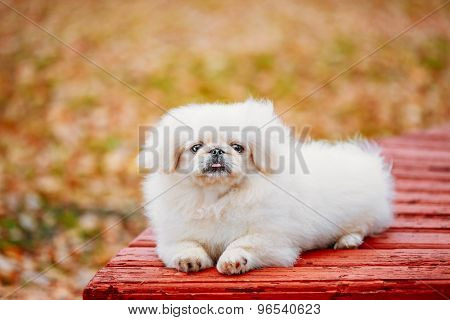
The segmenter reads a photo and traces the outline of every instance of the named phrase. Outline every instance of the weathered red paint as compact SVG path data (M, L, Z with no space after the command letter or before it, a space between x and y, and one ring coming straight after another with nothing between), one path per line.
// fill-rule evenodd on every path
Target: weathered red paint
M443 127L385 139L379 141L387 158L392 159L394 164L393 173L396 178L395 221L391 229L380 235L366 239L360 250L318 250L305 253L292 268L265 268L237 276L223 276L213 268L194 274L185 274L164 267L155 251L155 243L151 230L147 229L122 250L103 268L96 274L85 289L83 299L444 299L450 296L450 124Z

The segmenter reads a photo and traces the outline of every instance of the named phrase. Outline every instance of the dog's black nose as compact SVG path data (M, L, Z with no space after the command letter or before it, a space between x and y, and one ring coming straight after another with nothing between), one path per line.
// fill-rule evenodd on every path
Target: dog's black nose
M221 155L225 153L222 149L218 148L215 148L209 151L211 152L208 152L215 156Z

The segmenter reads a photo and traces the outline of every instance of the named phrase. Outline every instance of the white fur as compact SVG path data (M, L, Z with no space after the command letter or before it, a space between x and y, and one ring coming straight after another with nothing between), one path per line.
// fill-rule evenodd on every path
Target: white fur
M330 143L318 141L306 143L299 149L310 173L302 172L298 159L286 159L288 166L281 172L271 173L270 163L253 163L260 173L246 173L241 170L240 164L252 159L251 154L243 156L234 153L229 160L238 163L235 176L231 178L220 177L201 180L196 165L190 173L181 173L171 170L160 170L147 176L143 184L144 201L150 201L146 209L157 237L157 249L160 257L166 265L185 272L196 271L216 265L219 272L226 274L242 273L252 269L267 266L291 266L302 251L331 246L338 248L352 248L361 244L365 236L379 232L388 227L392 220L391 200L393 196L393 186L389 168L385 164L375 145L358 140L346 142ZM228 125L238 126L240 130L247 126L262 126L274 117L272 104L267 101L250 100L230 105L215 104L205 105L191 105L171 110L171 114L191 127L197 134L203 126L218 127ZM177 166L184 166L192 160L188 148L190 142L185 141ZM271 157L289 153L288 142L272 144ZM159 124L159 128L166 126L172 130L181 124L170 115L165 115ZM290 131L277 119L264 128L277 127L288 137ZM262 145L255 145L251 152L261 152ZM226 148L226 140L214 141ZM292 138L288 138L295 144L299 143ZM249 154L251 141L247 145ZM294 172L289 169L296 165Z

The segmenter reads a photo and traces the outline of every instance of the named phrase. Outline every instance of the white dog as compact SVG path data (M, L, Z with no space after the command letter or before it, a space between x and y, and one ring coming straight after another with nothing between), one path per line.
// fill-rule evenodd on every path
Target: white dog
M385 164L376 146L360 140L332 144L325 142L308 142L301 144L275 116L271 102L250 99L242 103L190 105L171 110L158 124L153 143L147 143L158 155L152 160L146 159L146 166L157 166L158 170L148 175L143 184L146 209L156 235L158 254L167 266L186 272L194 272L216 265L218 271L225 274L237 274L265 266L292 266L302 251L333 246L337 248L355 248L361 244L365 236L380 232L389 226L393 217L391 205L393 185L389 166Z

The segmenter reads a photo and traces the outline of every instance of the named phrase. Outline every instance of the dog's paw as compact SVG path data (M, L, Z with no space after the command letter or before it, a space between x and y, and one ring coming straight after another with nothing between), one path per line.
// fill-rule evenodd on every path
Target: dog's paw
M356 233L351 233L341 237L334 245L334 249L353 249L358 247L362 244L363 240L363 238L360 234Z
M196 272L213 266L213 261L203 249L197 248L193 248L177 255L173 259L171 265L179 271L188 273L189 272Z
M244 250L239 248L233 248L235 249L226 250L219 259L216 266L218 271L223 274L228 274L228 275L245 273L251 269L250 257L248 253Z

